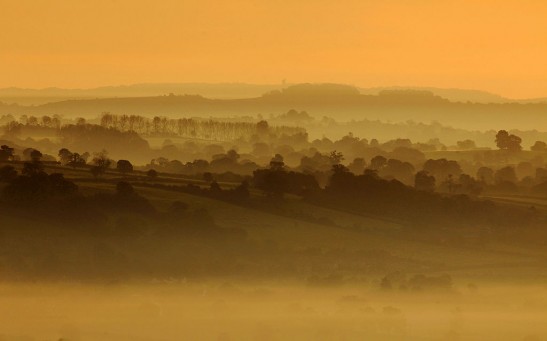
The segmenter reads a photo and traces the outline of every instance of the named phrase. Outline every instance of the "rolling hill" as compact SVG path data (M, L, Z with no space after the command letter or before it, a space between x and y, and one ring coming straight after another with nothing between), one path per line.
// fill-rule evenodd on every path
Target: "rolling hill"
M254 116L260 114L265 117L282 114L291 109L304 110L317 117L326 116L334 117L338 120L354 120L365 119L398 122L408 121L427 122L435 121L458 128L472 128L476 130L500 129L504 127L511 127L515 129L536 129L547 126L547 103L492 103L488 104L453 102L424 90L384 90L375 95L362 95L356 87L334 84L300 84L280 90L272 90L259 97L239 99L214 99L196 95L174 95L142 97L105 98L70 100L33 106L7 105L0 105L0 114L52 115L57 114L67 117L96 117L103 112L119 114L160 115L176 117L185 116L217 117Z

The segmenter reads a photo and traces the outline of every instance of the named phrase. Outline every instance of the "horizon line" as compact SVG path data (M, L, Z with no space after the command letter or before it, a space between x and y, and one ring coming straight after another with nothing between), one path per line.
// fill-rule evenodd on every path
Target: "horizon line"
M303 84L332 84L352 86L360 90L371 90L387 88L416 89L433 89L442 90L465 91L481 92L481 93L499 97L501 99L513 101L523 101L547 98L547 95L543 97L529 97L519 98L509 97L487 90L472 88L444 87L429 85L425 86L409 85L387 85L383 86L379 85L366 87L350 83L338 82L299 82L261 83L233 81L217 82L181 82L173 81L171 82L146 82L124 83L84 87L62 87L58 86L36 87L9 86L1 87L0 91L9 90L34 91L59 90L70 91L89 91L110 88L117 88L152 85L239 85L262 86L282 86L286 87Z

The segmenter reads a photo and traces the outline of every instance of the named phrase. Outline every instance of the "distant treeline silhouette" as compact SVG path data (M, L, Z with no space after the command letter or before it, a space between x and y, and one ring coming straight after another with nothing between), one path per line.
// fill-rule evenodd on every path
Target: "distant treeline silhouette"
M257 123L251 122L241 122L223 121L208 119L181 118L173 119L162 116L156 116L152 118L136 115L116 115L108 113L103 113L100 120L100 126L107 128L113 128L123 132L128 131L136 132L144 136L196 138L212 140L231 141L244 137L248 137L257 134L274 134L276 135L287 134L291 135L297 133L306 132L303 128L284 126L269 126L265 120Z
M338 163L333 164L327 187L321 189L314 177L310 175L286 170L281 161L272 161L271 167L255 171L252 182L255 187L263 190L266 195L280 200L285 193L298 194L311 203L340 210L347 210L356 213L365 213L400 219L422 227L427 226L431 227L450 226L485 228L508 228L516 226L530 226L536 224L540 225L545 223L544 218L538 218L534 209L522 209L501 207L489 201L475 199L465 194L456 194L455 189L449 189L447 195L435 192L435 178L424 171L416 174L416 187L408 186L395 179L390 180L381 178L375 169L367 169L361 174L354 174L346 167ZM471 194L480 183L471 178L461 177L459 183L454 182L453 186L471 186L464 190ZM441 160L429 160L433 163L445 164L439 168L445 168L445 172L460 165ZM450 186L450 179L443 184ZM426 185L430 179L431 189Z

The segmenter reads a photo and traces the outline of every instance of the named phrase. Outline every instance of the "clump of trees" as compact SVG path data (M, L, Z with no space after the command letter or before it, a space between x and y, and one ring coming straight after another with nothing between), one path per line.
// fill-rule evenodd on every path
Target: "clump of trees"
M472 150L477 148L477 147L474 141L469 139L465 139L467 140L457 141L457 145L459 149L464 150Z
M319 189L319 185L313 175L286 170L282 155L277 155L271 160L269 168L258 169L253 172L253 183L255 187L264 191L269 196L275 198L282 198L285 193L290 193L298 195L304 195L308 192L317 190ZM334 159L341 156L333 154Z
M514 134L510 134L505 130L500 130L496 135L496 144L499 149L514 152L522 150L522 145L521 147L522 139Z
M39 164L26 162L20 176L12 169L3 169L9 176L3 177L5 181L10 181L3 191L3 198L8 202L18 204L39 203L55 197L60 197L72 195L77 192L77 186L71 181L65 179L63 174L57 173L48 174L43 171Z
M112 161L108 156L108 152L104 150L95 154L92 161L93 165L90 169L90 171L94 177L95 178L97 178L105 173L112 163Z
M531 148L532 151L539 152L543 152L547 151L547 143L546 143L542 141L536 141L532 147Z
M116 169L121 173L124 175L133 172L133 166L130 161L126 160L118 160L116 165Z
M151 180L155 180L158 176L158 172L157 171L153 169L149 169L146 173L147 177Z
M12 166L10 165L6 165L1 167L0 168L0 182L9 182L16 178L18 174L17 170Z
M527 212L514 209L503 209L489 202L473 200L467 194L476 195L482 188L479 183L467 175L461 174L457 181L453 180L450 191L451 195L445 195L433 192L435 182L435 178L426 171L421 171L417 173L415 181L416 188L404 185L401 181L381 179L376 170L368 169L362 174L353 174L344 166L339 164L334 166L328 184L324 189L307 192L306 199L317 204L330 206L337 209L348 210L395 217L420 224L424 226L434 226L438 224L460 226L467 224L474 224L492 226L517 226L514 224L527 224L532 222L534 217ZM284 183L276 176L277 169L271 169L264 173L273 176L254 179L263 181L262 188L269 190L283 188Z
M118 158L128 158L142 162L149 159L150 151L150 147L148 141L135 132L127 131L120 131L113 128L109 129L93 124L68 124L61 127L57 134L58 135L61 146L70 150L99 150L108 149L113 157Z
M74 152L74 153L67 149L67 148L63 148L59 150L58 154L59 160L62 165L66 165L70 166L74 168L79 167L86 165L89 154L90 153L86 152L80 155L79 153Z
M202 159L197 159L184 163L177 160L170 160L163 157L155 158L145 167L159 171L170 173L177 173L191 175L210 173L214 173L218 174L230 172L231 173L243 175L250 175L254 170L258 168L257 164L249 160L241 160L240 155L235 150L231 149L226 152L213 155L213 159L209 161Z
M418 190L430 192L434 192L436 187L435 184L436 180L434 176L430 175L427 171L423 170L416 173L415 178L414 187Z
M0 162L11 161L14 159L14 149L10 147L7 145L2 145L0 148Z

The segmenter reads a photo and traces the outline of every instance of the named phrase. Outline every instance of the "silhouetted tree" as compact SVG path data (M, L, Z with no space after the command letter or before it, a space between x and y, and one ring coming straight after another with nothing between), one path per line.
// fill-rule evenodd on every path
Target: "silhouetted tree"
M269 165L272 170L281 170L283 169L285 165L283 156L279 154L276 154L271 160Z
M425 162L423 169L433 176L439 181L446 181L451 174L454 177L458 177L462 172L461 168L457 161L450 160L444 159L435 159L437 160L430 159Z
M102 167L98 166L92 166L90 169L90 171L93 177L96 179L101 175L104 173L104 169Z
M73 168L85 165L86 163L86 158L78 153L71 153L67 165L72 166Z
M288 185L287 172L282 169L261 169L253 171L253 181L255 186L260 189L264 191L265 194L271 197L278 198L282 198L284 193L288 190Z
M259 135L267 135L269 132L269 125L267 121L263 120L261 121L259 121L256 125L256 130Z
M331 170L332 166L332 162L331 158L318 152L316 152L312 157L304 156L302 157L301 162L299 168L300 169L307 172L322 171L327 172Z
M158 176L158 172L156 170L152 169L151 169L149 170L148 170L146 174L149 179L156 179Z
M127 160L118 160L116 168L118 171L124 175L133 171L133 165Z
M4 128L5 136L9 138L19 138L22 132L23 126L23 124L13 121L11 121L6 124Z
M459 149L463 150L467 150L476 149L476 145L474 141L472 140L466 139L468 140L458 141L457 140L457 145Z
M43 172L43 165L39 162L25 162L23 166L22 173L23 175L28 176L33 176L39 173Z
M108 158L108 154L106 150L102 150L104 151L99 152L94 155L93 162L94 165L90 170L94 177L96 178L105 173L106 171L110 166L112 161Z
M355 190L355 175L349 171L346 167L340 164L337 164L332 166L332 174L326 187L326 190L332 193L341 193L345 192L350 193Z
M243 181L241 184L236 187L233 191L234 196L236 201L244 201L249 199L250 197L249 184L247 181Z
M477 179L482 182L486 184L493 184L494 182L494 172L491 168L485 167L480 167L477 172Z
M374 170L378 171L379 170L386 165L387 161L387 158L383 157L385 156L377 155L371 159L370 166L371 169Z
M10 161L13 160L14 156L14 149L6 145L2 145L0 148L0 162Z
M403 162L399 160L393 159L389 159L384 167L380 169L378 173L381 177L389 179L393 178L398 180L408 185L412 185L414 178L414 166L408 162Z
M541 152L547 151L547 143L546 143L542 141L536 141L534 145L531 148L532 151Z
M66 180L62 174L54 173L49 175L41 171L35 172L24 172L24 174L13 179L5 188L3 194L10 202L17 203L33 203L33 205L45 203L48 198L55 196L63 196L73 194L77 192L77 187L73 182ZM26 163L32 166L38 165L36 163Z
M30 156L32 162L36 163L40 162L42 157L43 157L43 154L39 151L35 149L31 151Z
M203 180L209 183L213 181L214 179L213 174L210 172L204 172L203 175Z
M391 140L386 142L381 145L383 149L390 150L394 149L399 147L410 148L412 147L412 143L410 139L404 138L396 138L398 139Z
M430 192L433 192L435 189L435 177L431 175L427 172L427 171L423 170L416 173L415 178L414 187L418 190Z
M522 149L521 145L522 139L516 135L510 134L504 130L500 130L496 135L496 139L495 141L498 148L502 150L515 151L519 151Z
M26 161L31 161L31 154L34 149L32 148L27 148L22 151L23 156L23 159Z
M81 159L82 159L84 164L88 162L87 161L90 156L90 154L88 152L84 152L84 153L80 155Z
M108 152L105 150L102 151L97 153L95 153L93 160L93 164L102 168L106 169L110 167L112 161L108 157Z
M234 161L235 163L240 157L236 150L232 149L231 149L226 153L226 157Z
M345 166L341 164L334 164L332 167L333 174L334 173L338 173L349 172L349 169Z
M494 177L496 183L499 184L506 182L515 183L517 182L517 177L514 168L510 166L506 166L496 171Z
M482 184L469 175L467 174L461 174L456 184L452 185L454 186L452 190L453 193L470 195L474 195L474 196L478 195L482 192L483 188Z
M7 182L11 181L16 178L18 173L14 167L10 165L5 165L7 166L0 167L0 181L3 182Z
M58 154L59 160L61 163L62 164L68 164L70 161L72 157L72 154L67 148L63 148L59 150Z
M336 165L341 163L344 159L344 157L342 153L335 150L330 153L329 157L331 160L332 165Z
M348 168L352 173L357 174L361 174L363 173L366 166L366 163L364 158L355 158L348 166Z
M423 163L426 159L424 153L419 150L414 148L404 147L396 147L390 154L391 159L395 159L413 164L419 164Z

